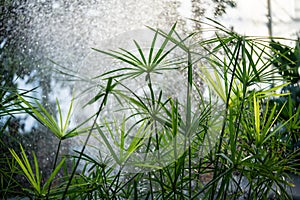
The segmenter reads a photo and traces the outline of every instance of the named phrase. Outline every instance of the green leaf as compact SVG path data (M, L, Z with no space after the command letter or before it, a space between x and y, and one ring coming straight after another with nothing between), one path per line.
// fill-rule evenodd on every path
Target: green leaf
M9 149L9 150L13 157L17 162L21 168L25 176L31 185L35 190L34 192L37 193L38 196L41 195L41 190L40 183L41 179L37 161L35 154L33 154L34 158L35 170L36 173L34 174L31 166L28 159L26 154L22 146L23 145L20 145L21 151L21 157L18 156L14 149Z
M58 139L63 140L67 138L73 137L79 134L84 132L84 130L88 130L88 128L79 129L85 124L85 123L91 119L94 115L90 117L85 121L69 131L68 132L69 124L73 107L74 97L73 97L69 106L68 112L66 117L63 121L63 116L60 105L58 100L56 98L56 104L57 106L59 119L58 120L46 110L46 108L37 101L35 101L36 106L26 100L22 97L18 96L22 103L23 103L29 108L24 108L26 111L28 113L36 119L43 125L50 129L51 131Z
M258 101L256 96L254 93L253 97L254 115L255 128L256 132L255 134L256 136L256 142L259 143L261 142L261 133L260 129L261 131L260 118L260 108L259 101Z
M47 192L46 191L48 188L50 184L54 179L56 175L64 164L66 159L67 158L63 158L60 162L55 168L52 172L50 176L45 183L43 187L43 191Z
M120 165L122 165L122 163L120 159L118 157L114 150L114 149L110 143L110 142L101 129L97 123L96 125L98 132L102 138L104 142L111 154L115 161Z

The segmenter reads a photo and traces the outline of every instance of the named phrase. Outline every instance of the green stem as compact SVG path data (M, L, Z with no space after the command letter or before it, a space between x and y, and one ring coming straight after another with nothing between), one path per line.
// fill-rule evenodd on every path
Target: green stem
M108 79L108 82L106 87L105 94L102 101L92 125L91 129L90 129L87 137L84 144L77 161L73 170L70 178L69 179L68 183L65 189L62 199L63 200L65 199L66 195L72 180L75 174L77 168L82 157L84 151L86 147L92 132L96 124L96 122L103 108L107 101L108 95L111 90L111 88L112 78Z
M154 130L155 134L156 145L155 149L157 152L157 158L159 163L160 161L159 142L159 138L158 131L157 122L155 118L154 119L154 125L152 125L152 130ZM152 87L152 83L150 74L148 74L148 86L150 91L152 107L153 107L153 110L155 110L155 97L154 92ZM163 185L163 176L161 168L159 171L160 177L160 183L162 191L162 199L165 199L164 196L165 191Z
M55 170L58 158L60 148L62 140L60 138L59 141L55 157L55 159L53 167L52 172ZM52 180L49 185L48 190L46 197L47 200L49 199L50 190L50 188L51 190Z
M191 146L190 148L191 142L191 116L192 112L191 105L192 87L193 82L192 61L191 54L190 50L187 50L188 58L188 77L187 96L187 101L186 120L186 132L188 139L188 166L189 186L188 190L189 192L189 199L191 198L192 194L192 186L191 167ZM184 171L184 166L183 169Z
M153 193L152 180L151 174L152 173L148 172L149 179L150 189L151 200L155 199L153 197Z
M118 188L117 188L119 184L119 180L121 173L123 169L123 167L121 166L117 174L114 178L109 187L109 190L112 191L113 195L117 195L116 194L118 190ZM116 185L115 189L112 189L115 182L116 182L115 186Z
M225 114L221 132L220 137L219 143L217 148L216 151L217 154L221 153L221 148L223 141L223 136L224 138L226 124L229 108L229 103L232 89L235 75L236 70L239 60L239 53L241 48L240 43L241 43L241 39L239 38L237 43L238 47L236 55L235 61L232 72L232 76L230 82L228 93L226 100ZM219 162L219 156L216 157L215 166L213 167L215 167L213 175L213 179L217 178L217 174ZM214 192L215 192L217 187L217 181L213 183L212 190ZM211 195L211 200L215 199L214 198L214 194Z

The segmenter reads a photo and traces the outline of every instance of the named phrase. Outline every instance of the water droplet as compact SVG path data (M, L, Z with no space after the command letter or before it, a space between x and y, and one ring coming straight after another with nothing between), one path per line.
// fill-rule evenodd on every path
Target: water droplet
M6 43L7 42L7 38L4 38L0 45L1 50L2 49Z
M53 2L52 5L52 9L56 9L60 8L60 3L58 2Z

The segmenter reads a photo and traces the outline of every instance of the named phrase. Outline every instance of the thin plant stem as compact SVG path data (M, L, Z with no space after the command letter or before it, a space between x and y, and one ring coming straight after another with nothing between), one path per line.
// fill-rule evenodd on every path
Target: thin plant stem
M55 157L55 159L53 167L52 172L55 170L58 158L60 148L62 140L60 138L59 141ZM50 190L50 188L51 190L52 180L49 185L48 190L46 197L47 200L49 199Z
M119 180L121 173L123 169L123 167L121 167L118 172L116 176L114 178L109 187L109 190L111 190L115 196L116 192L117 194L116 190L117 192L117 188L116 187L114 191L112 188L114 183L116 182L116 186L118 186L119 182Z
M186 120L186 137L188 137L188 167L189 185L188 189L189 199L190 199L192 195L191 168L191 146L190 148L191 142L191 111L192 113L191 106L192 87L193 78L192 75L193 75L192 66L192 62L191 53L189 49L187 50L188 58L187 62L188 66L188 76L187 95L187 101ZM183 169L184 171L184 166Z
M66 196L68 190L72 180L75 174L77 168L82 157L84 151L87 145L89 139L91 135L92 131L94 128L96 124L96 122L98 118L99 117L101 112L107 101L108 95L111 90L111 86L112 80L111 77L108 81L104 97L103 98L100 106L98 110L92 125L91 129L90 129L87 137L81 151L77 161L73 170L70 178L69 179L68 183L63 194L62 200L64 200Z
M223 142L223 138L225 133L225 129L227 120L226 121L227 117L229 108L229 103L232 89L234 80L234 78L237 66L239 61L238 60L239 53L241 48L240 44L241 42L239 37L238 41L237 46L238 44L238 48L236 56L235 61L232 72L232 76L230 82L228 93L226 100L225 115L223 123L221 132L218 146L216 150L216 152L218 155L221 151L221 147ZM215 167L213 175L213 179L215 179L217 178L217 174L218 166L214 166ZM217 187L217 182L214 182L212 186L212 190L210 191L215 191ZM216 165L220 164L219 163L219 156L217 156L215 161ZM211 200L215 199L214 198L214 194L211 195Z
M159 144L159 139L157 123L156 119L154 119L154 124L150 126L154 129L155 135L156 145L155 149L157 152L157 158L160 163L160 154L159 149L160 151ZM152 87L152 83L150 74L149 73L147 74L148 80L148 86L150 91L151 97L151 101L153 109L155 109L155 97L154 92ZM161 168L159 171L160 180L160 184L162 191L162 199L165 199L164 195L165 191L163 185L163 176Z
M116 190L116 194L117 193L120 191L128 184L132 181L138 178L136 177L140 175L137 173L134 175L132 176L134 177L132 177L124 184L119 188Z
M153 190L152 183L151 174L152 173L148 172L149 180L150 190L151 200L155 199L153 197Z
M184 146L184 151L187 147L187 145L186 143L188 142L189 147L188 148L188 160L189 158L188 165L188 173L189 179L188 194L190 199L191 197L191 192L192 194L191 187L191 157L190 152L191 154L190 147L190 136L191 116L191 103L192 83L192 62L191 53L189 49L186 49L186 50L188 57L187 63L188 71L187 89L186 102L186 124L185 133ZM184 161L182 164L182 179L184 176ZM181 182L181 190L183 190L183 182ZM186 156L185 152L183 156ZM188 137L188 141L187 142L187 137Z
M133 182L134 187L133 185L134 189L134 199L138 199L138 193L137 184L138 184L136 179L135 177L133 181L134 183Z
M236 118L236 123L234 124L237 124L237 129L236 131L234 144L238 143L237 142L238 135L240 127L240 124L243 112L239 112L239 115L237 119ZM240 108L240 110L243 110L244 105L246 96L247 88L247 82L244 82L247 80L243 80L243 91L242 102ZM242 44L244 47L245 43L244 39L243 38L243 44ZM243 52L245 47L244 48L243 46L242 50ZM244 55L244 53L242 52L243 57ZM246 70L247 69L243 70L246 71ZM245 59L244 57L243 60Z

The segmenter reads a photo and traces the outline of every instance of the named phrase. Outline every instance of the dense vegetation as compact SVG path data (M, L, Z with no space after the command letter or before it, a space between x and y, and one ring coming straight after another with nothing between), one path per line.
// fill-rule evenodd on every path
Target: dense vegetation
M291 48L264 38L241 36L214 22L214 26L206 24L214 33L210 39L200 40L198 36L204 30L182 37L176 32L176 24L167 32L153 29L153 40L147 49L143 48L135 41L136 50L130 51L123 49L107 51L94 49L99 52L120 61L118 67L97 76L94 80L99 80L98 94L92 99L86 101L86 105L94 104L98 106L98 110L76 127L69 127L75 98L71 102L66 116L63 115L59 102L56 102L57 113L53 114L38 101L30 96L30 91L10 90L8 86L1 84L1 115L2 119L1 134L11 134L7 126L11 118L17 113L26 113L48 128L58 139L57 150L51 176L42 177L35 153L27 153L22 146L15 148L7 145L7 151L0 159L7 167L1 170L1 197L5 198L12 194L16 195L14 187L22 187L17 195L38 199L240 199L266 199L270 197L280 199L290 199L289 189L293 184L289 177L289 173L299 173L298 156L299 105L293 101L293 90L289 89L298 82L293 79L300 75L286 70L299 68L299 46ZM171 76L174 71L186 76L184 91L176 91L177 95L183 96L184 101L169 94L154 78ZM73 156L60 155L61 142L84 134L85 138L81 151L76 151ZM119 103L119 109L109 115L122 116L117 118L111 117L104 118L103 111L110 102ZM97 155L91 155L85 152L91 137L102 145L91 147L96 149ZM129 83L139 78L144 81L141 93L129 87ZM16 174L25 177L30 186L26 187L19 183ZM72 167L66 167L67 160L73 161ZM59 170L63 170L63 177L56 177ZM79 171L79 162L84 162L84 167ZM161 43L157 38L163 38ZM287 52L293 52L295 57Z

